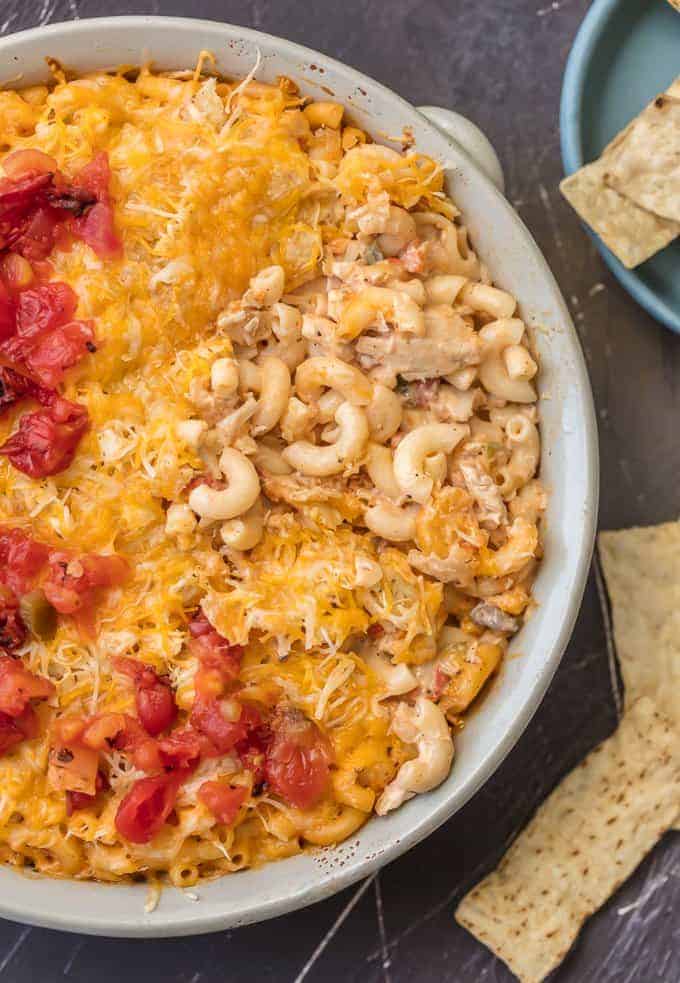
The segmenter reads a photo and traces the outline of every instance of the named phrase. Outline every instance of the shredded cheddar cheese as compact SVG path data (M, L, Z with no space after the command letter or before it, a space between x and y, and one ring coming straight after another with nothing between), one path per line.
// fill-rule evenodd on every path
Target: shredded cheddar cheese
M392 206L423 212L450 224L459 214L445 194L442 165L415 152L398 153L368 142L363 131L336 123L343 115L330 104L305 117L297 87L287 79L272 87L248 78L233 84L203 74L211 58L204 52L194 74L94 74L70 80L56 67L52 86L0 94L3 156L20 149L41 149L69 179L102 151L108 156L115 228L123 247L119 258L101 259L84 240L58 245L50 257L51 279L69 284L78 297L77 317L93 321L97 348L67 372L62 395L87 408L91 423L69 468L48 478L28 478L0 456L0 528L20 528L52 549L120 556L129 563L130 577L98 599L94 636L88 638L74 619L60 618L53 639L30 638L18 653L27 667L55 684L55 698L37 707L41 734L0 756L0 859L50 874L113 881L145 874L154 891L161 875L178 886L343 838L361 826L403 764L415 758L415 743L400 739L391 724L391 690L365 655L370 638L387 665L412 671L438 657L438 638L450 613L443 581L418 569L403 547L383 541L362 520L377 494L348 466L344 481L317 488L291 484L290 467L267 472L257 453L281 454L280 438L255 440L241 425L255 413L244 393L240 408L220 403L210 388L211 369L219 359L253 359L264 341L284 357L283 323L261 335L260 313L267 305L248 293L258 272L281 267L288 318L332 316L332 289L343 285L329 274L327 308L314 310L320 279L336 256L353 268L367 247L376 213L384 224ZM236 751L202 761L181 786L172 817L148 843L126 842L116 828L116 813L126 793L146 775L113 742L102 758L108 790L93 803L68 813L64 793L49 782L50 729L56 717L136 713L135 688L117 672L115 659L134 658L170 681L183 726L195 705L198 661L190 652L189 624L199 609L231 646L244 646L236 697L270 709L282 703L314 722L333 757L331 789L312 809L297 808L269 788L259 789ZM216 526L188 509L189 490L209 478L220 488L218 434L257 464L266 500L252 521L261 523L259 542L243 551L223 545ZM457 488L434 496L418 518L415 545L442 563L458 542L474 553L475 573L498 578L508 612L513 589L526 598L518 566L508 575L496 551L504 543L481 528L470 495ZM249 792L231 823L218 822L198 792L209 781ZM398 269L377 253L360 269L384 284ZM0 443L16 429L23 406L0 417ZM522 543L524 563L538 553L533 524ZM483 632L459 618L469 653ZM322 423L315 403L312 426L334 426L334 409ZM179 506L177 531L168 531L169 508ZM323 342L305 333L306 356ZM348 357L335 337L327 350ZM504 636L489 639L500 657ZM250 388L259 396L265 384L259 376ZM459 323L471 335L469 309ZM426 248L417 238L415 262Z

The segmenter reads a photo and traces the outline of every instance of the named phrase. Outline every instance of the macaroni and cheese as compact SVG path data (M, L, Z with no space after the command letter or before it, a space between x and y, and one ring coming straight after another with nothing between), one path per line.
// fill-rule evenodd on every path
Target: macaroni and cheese
M379 145L347 119L342 104L305 99L292 80L226 82L208 73L210 58L202 55L195 72L122 71L70 78L53 62L54 84L0 93L0 443L0 857L51 875L104 880L161 876L178 886L350 837L373 814L383 815L447 778L466 711L501 664L509 638L521 627L541 550L540 521L547 499L540 484L535 353L513 296L493 284L446 192L442 165L417 153Z

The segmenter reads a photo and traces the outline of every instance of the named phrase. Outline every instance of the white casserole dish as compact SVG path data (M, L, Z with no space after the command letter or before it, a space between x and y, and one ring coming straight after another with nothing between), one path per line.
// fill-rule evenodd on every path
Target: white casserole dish
M542 438L541 476L550 491L545 540L545 556L534 588L539 608L514 641L499 678L457 739L453 773L436 791L415 798L387 817L372 820L358 834L338 847L296 857L200 885L198 903L192 903L178 890L167 888L154 912L144 913L145 886L116 886L52 880L0 868L0 916L52 928L104 935L138 937L187 935L218 930L282 914L326 897L374 871L418 842L456 812L485 782L517 741L543 697L570 637L584 589L594 539L598 491L597 436L590 386L577 336L558 286L529 232L493 182L502 187L502 174L492 149L480 131L455 114L427 109L436 126L403 99L361 74L315 51L257 32L206 21L157 17L119 17L60 24L23 32L0 41L5 76L20 76L22 85L46 80L45 55L52 55L71 68L83 71L151 60L161 69L191 67L202 48L215 53L220 72L243 77L253 66L258 48L263 56L257 79L271 82L281 73L297 80L305 91L319 98L321 86L349 108L357 123L379 139L381 134L400 135L405 126L412 129L418 149L446 163L449 192L461 210L474 245L497 283L518 297L524 319L533 330L541 361L540 375ZM468 154L438 126L453 134L469 149Z

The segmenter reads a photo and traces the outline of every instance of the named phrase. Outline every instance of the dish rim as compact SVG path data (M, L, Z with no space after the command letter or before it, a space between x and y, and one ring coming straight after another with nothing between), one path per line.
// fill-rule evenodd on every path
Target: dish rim
M126 15L62 22L23 31L0 40L0 53L5 53L16 40L38 41L47 46L50 37L65 32L85 35L94 28L102 34L110 28L139 28L204 29L228 37L231 31L254 45L267 41L281 46L286 55L304 62L315 61L328 66L354 86L365 84L418 121L418 125L448 142L464 158L496 203L496 207L505 211L523 238L523 246L531 255L560 312L574 360L574 375L570 382L578 394L579 419L584 428L583 524L575 533L578 552L571 589L550 649L537 674L527 681L521 704L503 736L479 762L465 784L451 788L441 803L424 807L406 832L388 841L388 845L374 855L334 869L331 877L320 870L317 880L285 896L269 896L255 902L237 917L212 910L197 911L198 905L188 905L185 916L156 912L152 924L141 917L139 910L123 913L113 922L110 916L93 911L75 914L14 900L7 900L7 892L0 892L0 916L57 929L100 935L131 937L156 937L200 934L275 917L323 899L363 879L425 838L454 814L486 783L519 739L540 704L565 651L579 611L590 566L595 536L599 489L598 438L591 388L580 342L560 290L542 252L512 206L453 140L430 122L406 100L377 81L323 53L265 33L205 19L142 15ZM81 881L79 887L115 890L117 886ZM35 884L41 884L45 878L35 877Z
M561 93L559 118L561 153L565 175L570 175L585 164L581 126L586 87L585 82L594 54L622 0L594 0L577 32L567 60ZM619 261L591 228L582 222L584 228L594 243L606 265L633 299L653 317L674 332L680 334L680 312L677 312L644 283L635 270L629 270Z

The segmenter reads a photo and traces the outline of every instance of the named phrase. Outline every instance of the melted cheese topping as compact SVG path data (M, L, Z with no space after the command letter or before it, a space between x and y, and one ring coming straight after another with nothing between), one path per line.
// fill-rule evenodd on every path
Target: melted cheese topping
M431 659L445 615L443 585L414 570L401 550L377 543L376 537L318 509L319 521L273 508L261 541L249 555L222 556L211 528L200 525L185 544L166 533L166 503L178 500L205 464L177 428L197 412L190 394L208 378L214 360L233 355L233 342L217 316L240 298L255 272L274 263L284 267L287 293L318 277L325 245L356 233L357 212L375 197L453 219L457 211L443 195L442 167L418 154L345 154L337 167L333 133L310 133L294 86L235 85L198 77L162 77L143 70L135 80L99 74L0 96L4 151L33 146L53 156L68 177L102 150L109 155L116 228L125 246L121 260L103 262L81 241L53 254L54 279L68 282L79 296L78 317L94 319L98 348L69 373L63 394L86 406L93 423L68 470L45 480L29 480L0 457L0 524L22 527L50 546L104 553L114 551L129 559L133 573L125 587L110 591L99 608L97 638L85 641L66 617L50 643L32 640L21 653L28 666L55 682L60 713L134 712L134 691L113 678L111 657L133 655L171 677L183 712L192 707L194 662L186 655L187 623L199 603L221 634L247 647L241 676L245 697L270 703L282 694L319 724L332 742L341 773L363 776L360 786L334 779L334 793L306 815L268 794L249 799L234 827L221 827L194 795L201 781L240 775L239 761L229 756L202 764L178 799L176 825L166 825L150 844L123 843L113 824L117 805L138 774L118 751L107 756L111 792L96 806L66 815L64 797L46 783L48 738L28 741L0 758L0 856L9 863L32 865L51 875L114 880L142 873L165 873L178 885L296 852L306 844L335 843L366 821L377 795L414 751L391 733L383 682L358 653L370 626L390 625L380 647L396 662L418 663ZM361 586L361 558L380 567L379 586ZM0 439L12 432L21 409L0 420ZM45 734L56 706L39 709ZM348 126L349 147L360 132Z

